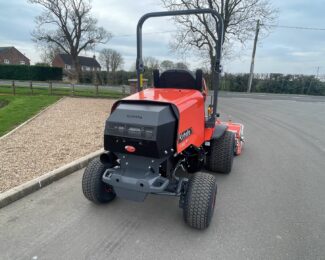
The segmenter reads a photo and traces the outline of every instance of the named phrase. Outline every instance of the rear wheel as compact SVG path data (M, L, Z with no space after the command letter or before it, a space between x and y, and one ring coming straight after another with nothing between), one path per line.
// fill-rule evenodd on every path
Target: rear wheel
M89 200L97 204L103 203L107 203L113 200L116 196L112 186L106 184L102 181L102 177L105 171L110 165L105 165L101 162L99 158L95 158L90 162L85 170L82 180L82 190L85 197Z
M210 174L199 172L194 174L192 179L189 180L188 188L186 193L184 202L183 207L183 214L185 223L194 228L199 229L204 229L208 227L211 221L214 211L216 194L217 190L216 178Z
M206 167L209 171L223 173L230 173L232 166L235 149L235 134L229 131L225 131L223 135L220 138L216 139L212 139L210 143L210 152L207 156L206 161Z

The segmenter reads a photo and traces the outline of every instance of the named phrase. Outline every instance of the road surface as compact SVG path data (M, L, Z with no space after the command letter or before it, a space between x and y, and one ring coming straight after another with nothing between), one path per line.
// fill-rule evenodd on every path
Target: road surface
M151 196L143 204L117 199L112 204L101 206L93 205L84 198L81 192L81 170L0 210L0 259L325 259L325 99L299 96L255 95L236 94L232 95L222 94L220 101L220 110L224 119L230 118L245 124L245 134L246 142L243 153L240 157L235 158L233 169L230 175L217 175L218 189L215 213L210 228L204 231L193 230L183 223L182 212L178 207L178 198Z

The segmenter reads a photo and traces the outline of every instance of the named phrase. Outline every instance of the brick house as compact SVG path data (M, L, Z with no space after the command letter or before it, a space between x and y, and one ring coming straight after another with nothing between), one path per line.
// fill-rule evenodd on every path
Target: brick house
M0 47L0 64L22 65L30 65L30 60L24 55L14 47Z
M60 67L67 71L72 71L76 68L73 67L71 55L65 54L60 54L56 55L52 62L52 66L55 67ZM78 56L79 60L80 67L82 71L100 71L101 67L97 60L95 56L91 57Z

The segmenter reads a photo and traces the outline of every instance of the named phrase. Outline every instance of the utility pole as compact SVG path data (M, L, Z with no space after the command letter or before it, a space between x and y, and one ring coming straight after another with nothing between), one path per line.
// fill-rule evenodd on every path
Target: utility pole
M255 36L253 49L251 63L249 79L248 83L248 87L247 92L250 93L251 91L252 79L253 81L254 66L256 50L257 40L258 42L258 36L260 28L260 20L257 20L257 22Z
M316 83L319 75L319 71L320 67L318 67L320 66L316 67L316 69L315 81ZM312 80L311 78L309 86L306 93L308 96L310 94L310 90L312 85Z
M320 67L318 65L316 75L316 79L318 79L319 73L319 71Z

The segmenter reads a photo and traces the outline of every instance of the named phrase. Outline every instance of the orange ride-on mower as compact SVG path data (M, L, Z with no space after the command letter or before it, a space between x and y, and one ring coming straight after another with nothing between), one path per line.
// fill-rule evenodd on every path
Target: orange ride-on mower
M216 11L209 9L147 13L141 18L137 26L137 58L136 63L139 92L116 102L113 106L111 113L106 122L104 137L104 146L105 152L99 157L90 162L84 173L82 181L82 189L86 198L95 203L109 203L116 197L137 201L142 201L150 194L174 196L180 196L179 204L182 209L185 222L193 228L203 229L209 226L214 210L217 189L216 178L211 174L200 172L203 167L212 172L228 173L231 171L234 154L241 154L243 125L228 122L224 123L217 119L217 103L220 72L221 47L223 36L223 22L221 16ZM195 74L185 70L168 70L161 73L154 71L154 87L142 90L142 77L144 69L142 57L142 26L146 19L153 17L181 15L191 15L194 14L213 15L217 25L217 38L219 42L216 48L216 57L213 74L214 99L205 116L206 84L199 69ZM186 173L180 175L181 170Z

